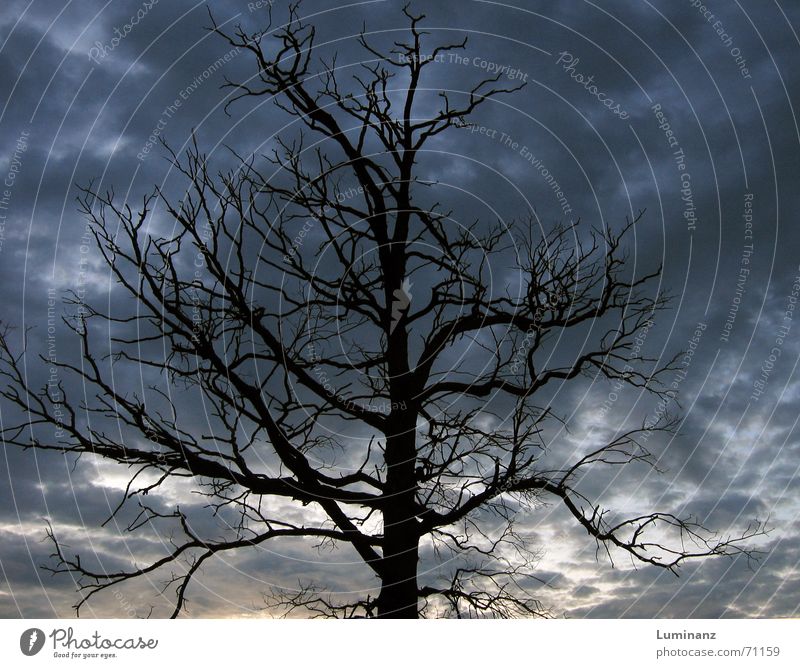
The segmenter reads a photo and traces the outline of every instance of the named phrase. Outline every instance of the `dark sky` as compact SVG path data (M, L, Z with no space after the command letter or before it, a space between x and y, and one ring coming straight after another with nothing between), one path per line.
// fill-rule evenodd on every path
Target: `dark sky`
M429 90L465 90L500 66L525 88L481 108L477 130L451 131L420 164L421 175L438 180L455 218L524 218L533 211L544 224L573 217L597 226L616 226L643 208L646 212L629 249L636 267L664 263L663 286L674 294L674 303L648 335L648 351L667 357L688 346L698 327L703 332L677 397L683 420L677 437L657 443L662 476L651 472L599 479L591 490L619 509L651 507L691 513L723 534L734 533L756 517L771 526L759 564L720 558L684 568L681 577L619 561L614 570L557 506L545 506L518 517L521 529L542 552L538 576L548 584L535 592L556 614L574 617L646 617L793 616L800 605L800 506L798 421L800 316L787 317L796 301L800 273L798 81L800 10L790 0L627 0L499 3L471 0L415 1L412 9L426 13L429 44L469 37L464 63L446 60L429 68ZM31 349L44 350L49 290L86 289L88 300L110 300L108 270L85 241L85 221L75 208L76 184L95 183L135 202L156 183L171 184L163 149L147 143L155 129L179 150L194 130L206 152L224 162L226 145L251 154L273 149L277 132L289 138L296 129L272 105L240 102L224 114L223 77L250 76L252 63L209 32L206 4L188 0L81 2L5 0L0 11L0 178L0 283L3 287L2 321L22 330L33 326ZM125 486L125 469L84 459L76 466L60 457L4 448L0 469L0 616L69 616L76 597L68 576L52 578L40 569L51 550L43 541L45 517L74 545L88 546L105 564L127 561L124 553L156 553L163 536L124 536L99 526ZM193 592L191 614L198 616L257 615L263 590L317 579L336 592L360 591L374 584L346 552L325 553L294 543L220 559L208 566ZM375 44L388 44L406 28L401 1L379 0L351 4L304 2L300 12L316 25L320 55L337 52L344 77L364 56L354 39L364 25ZM656 410L655 402L634 392L622 393L607 411L608 384L586 382L562 391L570 422L564 442L579 449L588 437L614 433L621 423ZM133 587L98 600L91 613L104 616L144 615L157 597ZM261 28L266 12L242 2L210 1L217 22ZM60 332L57 353L65 360L75 353L75 342ZM163 503L187 499L183 483ZM274 0L274 17L284 19L286 6ZM44 373L30 355L31 379ZM564 196L559 200L546 175L551 174ZM4 422L13 419L13 409L0 405ZM141 10L136 26L124 27Z

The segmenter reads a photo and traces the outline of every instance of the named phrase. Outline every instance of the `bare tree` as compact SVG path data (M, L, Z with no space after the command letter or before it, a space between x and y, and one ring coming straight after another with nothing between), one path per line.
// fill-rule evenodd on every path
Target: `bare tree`
M417 177L419 153L442 133L461 131L488 100L517 91L501 75L480 81L469 91L438 93L439 110L426 116L432 95L422 81L438 54L465 48L466 41L424 48L423 17L404 9L411 31L385 52L360 35L366 59L344 90L335 61L316 64L313 29L292 6L288 24L252 34L239 27L231 35L212 21L211 31L251 55L257 70L248 82L227 82L233 101L252 98L271 101L301 128L268 157L237 156L237 168L213 174L196 142L182 155L170 151L173 165L185 177L186 193L178 202L157 187L136 209L89 185L78 200L117 284L113 306L103 310L67 299L82 312L64 319L83 346L80 365L59 359L56 366L83 382L84 398L55 396L57 387L31 388L24 372L24 350L14 354L7 332L1 339L5 398L25 410L25 420L3 429L5 444L108 459L134 471L120 507L140 505L130 529L173 523L182 535L159 560L112 572L70 556L50 528L57 564L52 570L76 575L82 595L77 608L94 595L131 579L166 572L176 617L186 605L188 587L204 563L216 555L289 537L351 547L379 582L379 595L349 602L313 583L290 595L275 591L271 603L322 615L386 617L546 615L547 610L527 592L536 573L537 551L515 530L514 517L551 499L561 503L601 550L675 572L687 558L751 553L745 541L763 530L756 524L733 536L718 537L690 519L659 512L621 518L579 491L580 481L598 468L655 463L643 435L676 427L668 417L617 434L562 465L548 468L545 432L564 415L540 400L551 387L582 377L609 379L666 398L664 379L677 365L633 353L634 341L669 300L651 286L661 270L633 277L624 248L637 217L615 231L568 223L543 231L534 218L516 222L512 228L479 222L460 226L435 202L436 183ZM168 513L146 500L174 478L189 479L215 510L235 510L239 519L224 539L203 536L180 507ZM132 391L112 373L134 366L161 376L144 393ZM554 341L574 331L591 341L564 363L555 363ZM495 286L489 278L492 257L515 270L519 283ZM155 234L150 227L155 210L167 214L173 231ZM187 425L195 410L202 400L206 426ZM418 577L421 550L437 567ZM303 523L288 519L287 503L302 509Z

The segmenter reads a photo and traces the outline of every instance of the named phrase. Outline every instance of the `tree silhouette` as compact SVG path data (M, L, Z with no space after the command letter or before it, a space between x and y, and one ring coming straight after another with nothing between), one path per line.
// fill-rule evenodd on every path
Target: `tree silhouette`
M26 411L25 420L3 429L4 443L112 460L133 472L119 509L139 505L129 530L170 525L177 531L163 557L116 571L84 565L48 530L55 547L55 571L72 573L81 591L78 610L91 596L132 579L166 572L176 617L186 605L188 587L204 563L216 555L289 537L351 547L379 584L379 595L351 601L325 592L324 583L310 583L293 593L272 592L270 603L318 615L384 617L545 615L548 611L526 591L536 572L537 550L515 531L515 517L552 500L561 504L601 550L675 572L687 558L751 553L746 541L763 530L756 524L733 536L717 537L692 520L659 511L627 518L608 511L578 488L597 468L656 463L642 436L675 429L676 419L667 416L594 444L573 461L549 467L547 455L560 446L543 438L549 425L564 419L554 405L538 405L547 388L584 376L604 378L659 397L670 396L663 379L679 366L632 352L637 338L669 300L650 288L661 269L633 277L624 247L638 217L613 231L570 222L543 230L534 217L507 226L483 222L459 225L435 201L438 185L416 175L421 152L442 133L462 131L487 101L519 90L500 74L461 92L437 92L438 110L426 113L435 97L423 80L438 55L465 48L466 41L429 47L420 17L407 8L408 36L384 51L360 35L366 59L344 89L335 62L316 64L313 29L293 6L287 24L252 34L239 27L230 35L213 21L210 30L250 55L257 69L247 82L229 82L231 100L270 100L299 127L270 156L237 156L237 168L214 174L196 141L181 155L166 148L187 186L179 202L157 188L135 209L90 185L78 197L100 251L118 286L105 311L67 298L79 311L63 320L82 344L81 364L53 363L82 382L85 396L75 401L62 387L31 388L24 371L24 352L13 353L7 330L1 340L5 398ZM174 478L189 480L215 511L234 511L239 520L204 537L184 509L166 512L146 500ZM161 375L144 393L131 391L118 377L132 367ZM553 343L573 331L585 339L568 363L558 363ZM491 281L492 258L515 273L517 282ZM155 210L174 226L169 234L150 231ZM419 574L421 550L434 566ZM205 425L190 421L201 404Z

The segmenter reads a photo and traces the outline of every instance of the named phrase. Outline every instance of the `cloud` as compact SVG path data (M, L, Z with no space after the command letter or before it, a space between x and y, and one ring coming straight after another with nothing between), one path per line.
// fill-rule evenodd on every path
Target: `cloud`
M665 360L685 347L699 321L708 325L672 409L684 416L678 435L649 441L664 475L638 468L585 479L582 490L621 511L666 509L695 514L723 533L768 517L773 529L760 564L721 559L687 567L679 579L658 570L596 559L595 546L557 505L519 512L517 521L541 557L535 574L548 583L535 591L556 613L572 617L796 616L800 580L797 411L800 316L784 321L798 267L792 214L800 204L794 176L800 168L795 110L800 78L795 62L798 44L778 7L745 2L715 9L733 41L729 46L688 2L528 3L522 9L454 1L422 4L429 17L429 43L467 33L469 65L448 61L432 67L420 103L432 109L441 90L464 91L488 72L481 62L512 66L528 75L524 89L484 106L477 120L488 132L455 131L439 137L419 160L420 174L442 183L435 193L420 192L420 202L445 196L455 224L523 220L531 215L544 226L569 215L595 226L617 226L638 209L647 209L630 252L638 270L663 262L663 288L674 294L673 309L659 316L647 342L648 351ZM291 136L297 128L269 103L233 105L231 118L221 110L223 75L251 75L251 63L240 53L208 77L201 77L229 48L202 29L209 23L201 2L159 3L98 62L89 60L90 48L109 42L141 6L138 1L73 3L67 8L13 1L0 18L0 60L4 66L0 175L9 168L15 138L26 129L32 135L13 192L0 247L0 280L6 288L2 320L31 330L31 350L43 351L49 289L86 288L87 299L120 307L125 303L96 252L83 253L85 222L75 209L76 185L91 181L134 205L157 184L179 198L184 186L157 147L141 161L137 157L170 106L201 76L185 104L167 120L162 136L179 148L195 133L215 161L227 162L226 144L244 152L268 153L279 130ZM77 597L69 576L51 577L39 568L51 551L42 539L45 517L105 567L132 563L134 554L159 555L168 534L124 538L124 523L100 528L122 493L129 471L120 467L4 449L0 491L0 615L12 617L68 616ZM320 552L308 543L284 541L273 548L226 556L209 564L190 596L192 616L261 615L268 586L291 587L316 580L336 593L373 591L374 579L347 550ZM582 450L653 413L657 402L635 391L622 392L610 411L599 410L611 390L603 381L588 379L546 391L567 416L569 431L554 428L546 435L553 460ZM376 42L398 37L400 3L373 3L348 11L309 1L307 12L319 12L321 55L338 52L342 75L352 74L363 55L353 38L365 18ZM148 586L111 592L92 607L92 614L118 616L168 611L155 577ZM181 502L209 535L223 535L234 519L205 512L200 499L184 502L190 482L182 481L149 500L165 513ZM555 60L566 50L581 60L577 69L631 113L620 120ZM783 324L789 326L778 362L757 402L751 395ZM256 26L262 17L242 9L241 3L212 2L217 18ZM347 470L360 464L358 448L370 434L352 431L335 463ZM743 266L750 271L728 342L720 339ZM744 197L753 193L753 256L745 263ZM120 379L134 391L147 382L166 383L156 371L138 377L120 365ZM210 423L204 405L188 400L183 417L192 427ZM66 358L77 354L75 343L59 325L57 351ZM653 110L659 103L680 144L672 147ZM686 174L699 221L693 231L687 225ZM577 342L569 337L554 347L555 358L569 360ZM556 180L572 212L566 214L542 168ZM515 284L506 267L493 267L498 285ZM732 50L743 54L752 77L744 78ZM31 379L44 383L47 369L30 364ZM295 520L309 509L275 507ZM781 7L795 27L800 13L790 6ZM2 405L3 421L18 417L12 408ZM160 231L168 230L168 218L155 219ZM678 147L685 157L685 170L675 158Z

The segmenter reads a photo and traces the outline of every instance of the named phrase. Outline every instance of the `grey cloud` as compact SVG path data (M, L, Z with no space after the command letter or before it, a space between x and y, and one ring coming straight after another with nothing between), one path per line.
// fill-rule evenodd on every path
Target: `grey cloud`
M535 591L557 611L573 617L796 616L798 576L796 381L800 316L793 322L780 363L759 403L748 398L768 354L797 270L794 214L797 210L798 137L790 105L798 109L797 43L776 8L753 1L716 9L751 68L753 79L745 79L711 26L686 2L608 2L602 6L631 31L590 4L577 1L566 3L526 2L527 12L480 3L416 2L429 16L432 41L470 34L466 56L513 66L530 75L526 88L483 109L480 123L519 142L516 151L489 137L466 131L441 139L419 165L423 173L464 190L445 190L456 220L526 217L529 200L545 225L564 213L543 176L519 151L526 145L558 181L574 213L588 223L618 225L631 210L648 209L632 250L640 266L665 261L664 287L677 294L674 310L660 316L648 340L649 351L669 356L684 347L698 321L709 325L678 396L686 416L677 439L650 441L666 474L599 477L584 482L586 492L627 508L666 507L705 516L721 530L771 515L777 537L767 545L768 554L752 572L744 560L711 562L685 569L681 580L652 569L610 568L606 560L595 561L594 546L553 507L517 518L544 554L537 574L551 585ZM20 131L29 127L32 138L15 188L0 259L0 280L6 288L2 320L23 327L36 324L32 345L40 347L47 317L47 288L75 288L84 222L74 208L75 185L94 179L135 201L161 181L178 196L181 186L157 147L141 162L136 157L170 105L229 49L202 30L209 23L203 5L190 1L161 3L98 64L87 57L96 40L107 43L142 3L72 3L55 23L56 6L35 2L14 28L25 3L11 1L0 19L0 62L11 75L0 80L0 98L10 101L1 119L0 165L4 167ZM49 515L55 525L99 527L117 496L93 485L91 468L79 465L65 483L65 463L59 457L7 451L0 464L2 525L41 529L28 537L4 530L0 560L5 581L0 588L0 614L11 617L68 616L76 595L69 577L45 577L38 567L47 557L42 518ZM286 544L272 552L257 551L211 564L192 599L192 615L257 614L268 583L292 588L299 580L324 580L337 592L362 591L374 586L369 575L339 563L352 557L341 550L329 561L308 545ZM163 137L179 148L195 131L221 164L228 160L221 142L240 150L268 152L285 121L270 105L235 104L228 118L220 108L222 76L253 73L244 53L193 87L189 100L163 127ZM550 433L554 458L601 435L613 435L621 424L653 413L655 402L630 392L599 418L593 413L609 394L608 384L589 382L551 391L571 417L572 434ZM352 39L364 21L375 31L403 26L397 2L376 2L348 12L320 2L306 4L308 13L318 12L324 53L340 52L340 64L357 63L362 56ZM729 344L718 339L734 295L743 246L742 203L745 190L737 134L755 201L754 258ZM700 222L694 234L687 232L679 171L646 97L616 59L664 111L686 152ZM562 50L580 58L579 69L631 113L628 122L614 117L555 61ZM431 69L429 104L441 89L463 90L487 72L479 67L446 63ZM152 592L124 591L123 598L108 596L92 611L115 616L148 611ZM247 12L246 3L212 2L216 17L255 27L263 16ZM88 297L101 302L115 295L94 251ZM114 530L95 546L105 565L126 562L114 548ZM206 531L223 530L230 517L215 520L194 506L196 520ZM73 356L75 344L60 330L58 350ZM800 13L788 3L780 4L796 28ZM157 553L158 538L130 546ZM202 408L191 406L186 420L203 422ZM557 354L569 358L572 341L563 341ZM156 614L164 614L167 602L156 597ZM33 377L45 379L45 370L30 365ZM351 453L344 452L340 464L355 465ZM764 47L748 16L768 43ZM3 407L3 421L14 413Z

